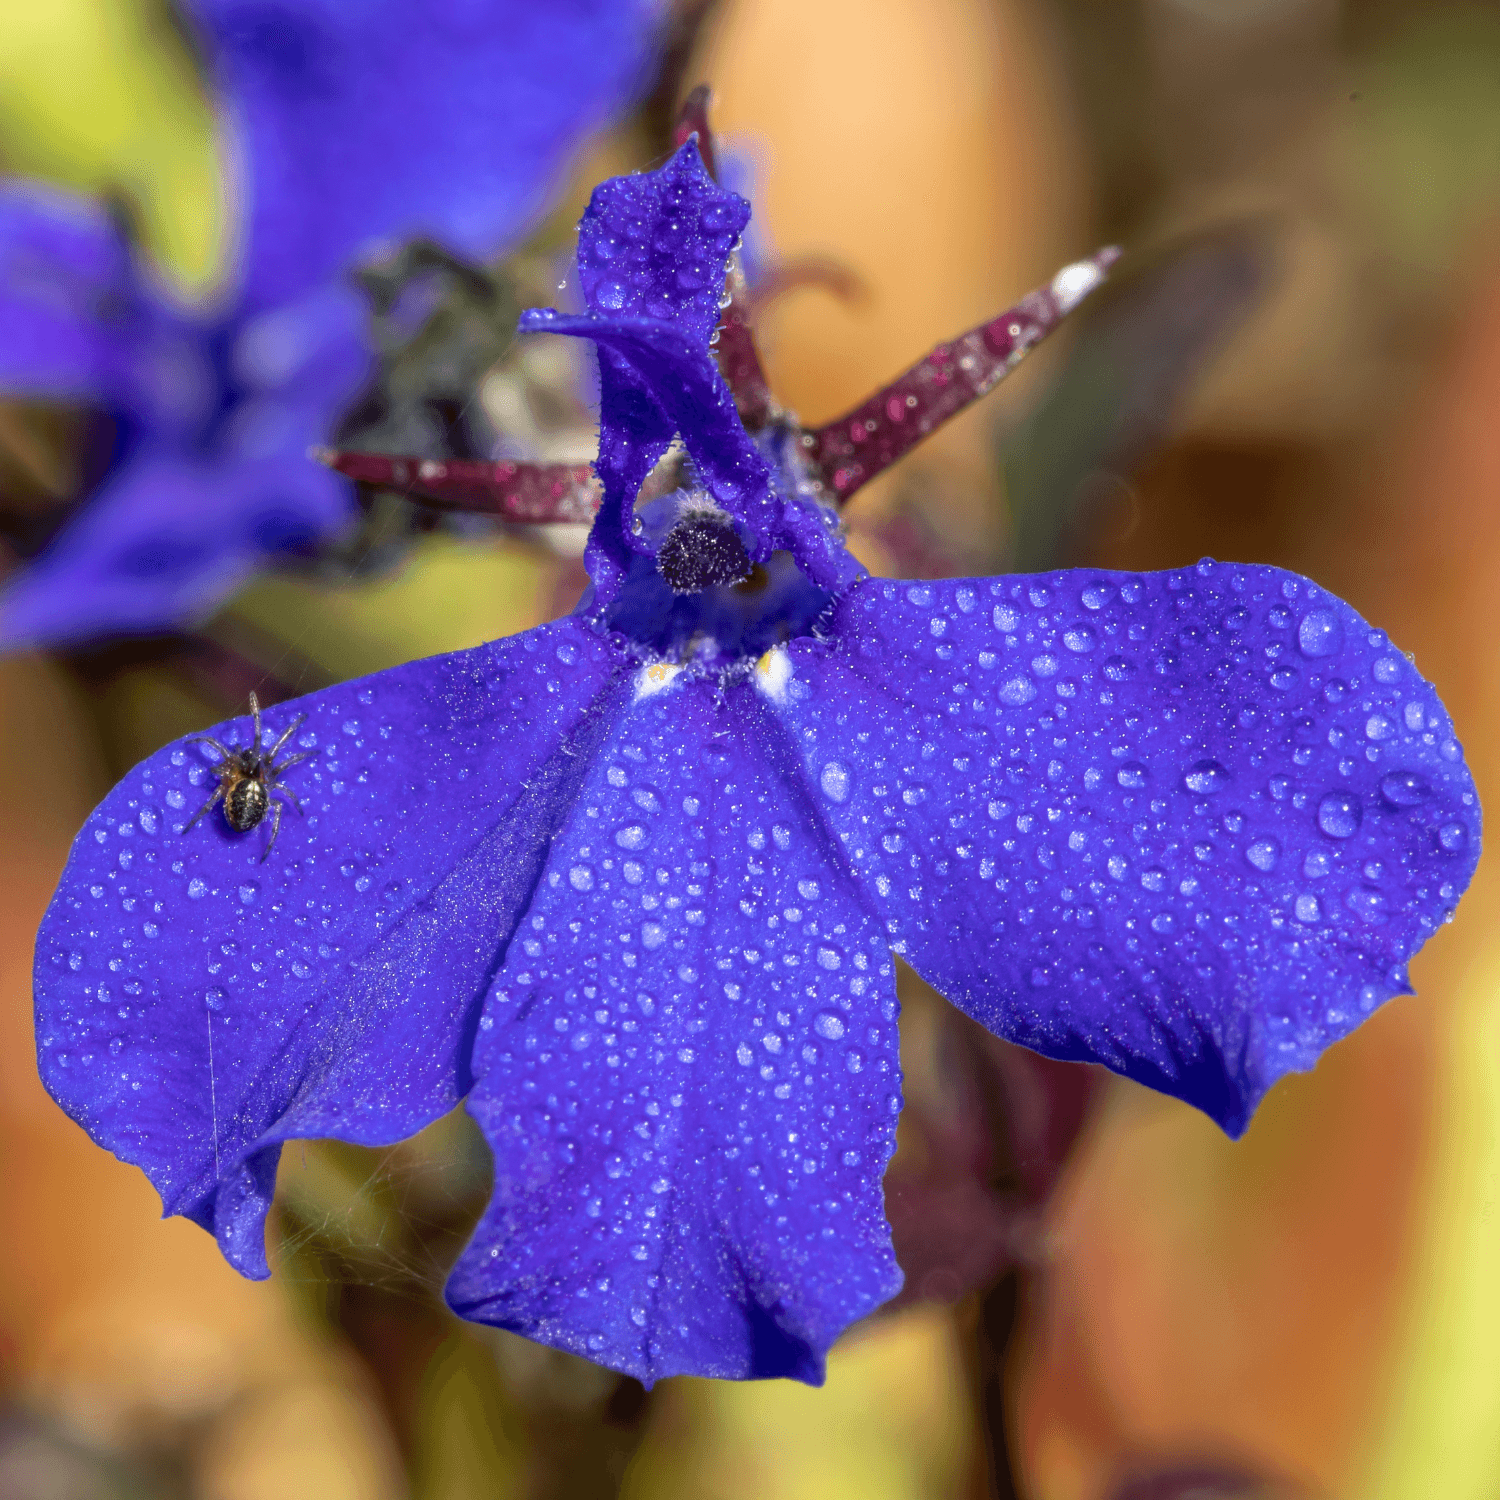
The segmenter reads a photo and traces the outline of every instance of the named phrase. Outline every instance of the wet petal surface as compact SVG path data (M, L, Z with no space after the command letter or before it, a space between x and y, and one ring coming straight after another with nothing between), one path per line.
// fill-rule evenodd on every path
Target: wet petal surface
M1405 658L1340 600L1279 569L1207 564L1178 572L1144 575L1075 573L915 584L868 581L844 596L830 625L831 644L795 643L779 707L801 745L805 774L901 952L934 986L996 1033L1058 1058L1092 1060L1193 1103L1238 1135L1265 1090L1287 1071L1306 1068L1387 998L1408 988L1403 964L1454 907L1477 862L1480 810L1443 705Z
M648 1380L675 1373L821 1379L824 1353L843 1327L894 1293L900 1285L881 1202L881 1175L893 1144L899 1082L892 962L882 933L864 911L784 753L786 744L747 683L728 690L648 666L640 674L637 700L599 753L486 1006L475 1048L476 1087L469 1103L496 1156L494 1200L449 1284L449 1301L463 1316L502 1325Z
M284 777L305 812L287 809L274 850L261 861L272 822L236 835L217 811L182 831L212 789L212 748L179 741L143 762L115 788L81 831L37 941L36 972L38 1063L48 1091L98 1142L148 1172L169 1213L185 1214L216 1233L225 1255L245 1274L266 1275L263 1222L282 1140L316 1135L376 1145L401 1139L453 1106L469 1086L468 1051L476 1010L536 879L549 837L571 800L592 739L603 731L618 654L585 629L566 621L499 643L411 664L277 707L264 716L269 737L307 714L280 754L310 753ZM229 747L250 743L248 718L212 730Z

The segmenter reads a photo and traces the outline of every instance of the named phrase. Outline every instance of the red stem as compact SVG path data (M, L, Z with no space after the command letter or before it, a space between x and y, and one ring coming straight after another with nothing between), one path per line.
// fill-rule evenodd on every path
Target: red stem
M803 451L815 465L836 501L841 504L965 407L988 392L1098 284L1121 252L1111 247L1062 270L1050 282L995 319L941 345L859 407L802 437Z
M440 508L494 516L517 523L589 523L597 509L602 491L589 466L500 461L418 459L319 448L310 455L350 479L387 489Z
M712 98L712 92L708 85L698 85L688 94L679 112L673 135L674 148L679 148L696 133L700 157L709 175L717 179L716 157L713 136L708 123L708 111Z

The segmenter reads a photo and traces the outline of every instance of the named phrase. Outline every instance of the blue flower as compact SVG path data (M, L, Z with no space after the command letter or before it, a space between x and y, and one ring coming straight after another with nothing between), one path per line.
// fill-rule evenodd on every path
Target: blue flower
M200 619L252 570L281 554L306 550L353 518L352 491L343 480L304 461L370 372L360 299L340 278L353 256L380 241L426 233L471 256L496 253L527 223L581 135L641 87L656 0L414 5L408 0L192 0L232 136L231 175L246 206L236 272L211 309L184 308L136 257L117 224L98 205L28 183L0 188L0 391L101 405L115 418L119 439L106 477L78 514L0 593L0 645L52 644L168 630Z
M375 1145L407 1136L465 1098L495 1156L494 1195L446 1290L453 1308L649 1380L677 1372L817 1380L838 1333L900 1287L880 1192L900 1105L895 954L991 1031L1059 1059L1088 1059L1196 1105L1237 1136L1266 1092L1407 987L1405 962L1454 907L1477 861L1480 819L1471 779L1438 696L1382 634L1310 581L1269 567L1212 564L1152 575L1089 571L914 583L873 579L851 558L790 420L748 433L709 352L727 263L748 209L709 180L691 143L657 172L602 184L580 227L585 315L530 314L525 326L589 338L600 349L602 505L588 546L593 588L574 615L519 636L353 681L272 711L267 732L310 754L283 782L303 803L263 862L265 829L241 836L215 817L184 828L211 788L208 750L179 741L140 764L82 830L37 942L39 1067L52 1096L100 1142L148 1172L169 1212L194 1218L246 1275L267 1275L264 1222L282 1142L319 1135ZM678 487L633 511L638 490L678 436L687 450ZM243 719L213 731L234 747L250 740Z

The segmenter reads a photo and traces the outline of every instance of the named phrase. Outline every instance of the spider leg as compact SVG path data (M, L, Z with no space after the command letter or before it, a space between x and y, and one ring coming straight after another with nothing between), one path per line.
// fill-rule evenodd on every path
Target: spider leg
M226 761L231 758L231 752L215 738L205 735L189 737L187 743L207 743L217 750Z
M268 786L271 792L278 793L290 800L296 808L300 815L305 815L305 810L300 800L294 792L277 782L273 782Z
M210 797L181 831L185 834L207 813L213 808L223 794L223 784L219 783Z
M254 738L252 746L252 751L259 753L262 735L259 704L255 691L250 691L249 696L249 703L253 718L254 728Z
M287 769L308 758L315 752L311 751L302 751L288 758L283 762L274 765L273 770L277 779Z
M274 846L279 833L283 804L277 802L275 806L271 837L260 857L260 862L265 862Z
M304 712L296 718L286 729L267 753L267 759L272 762L282 747L295 731L305 720L307 716ZM305 758L302 754L285 763L290 765L297 759Z

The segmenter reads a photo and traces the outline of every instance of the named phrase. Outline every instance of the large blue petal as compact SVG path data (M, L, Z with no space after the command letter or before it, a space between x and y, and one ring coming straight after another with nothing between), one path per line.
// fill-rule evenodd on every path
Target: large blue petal
M881 1200L881 1175L893 1144L899 1082L892 962L884 935L868 915L798 777L786 736L745 681L729 689L658 666L643 669L636 699L599 751L479 1023L471 1108L493 1148L497 1173L492 1204L449 1283L448 1299L463 1316L502 1325L648 1380L676 1373L822 1379L824 1352L843 1328L900 1288Z
M904 955L922 975L995 1033L1061 1059L1089 1059L1195 1104L1238 1135L1266 1090L1287 1071L1306 1068L1390 995L1408 990L1404 963L1453 909L1477 862L1481 818L1471 779L1438 696L1384 636L1315 584L1272 568L1201 564L1195 569L1148 575L1074 573L935 583L862 582L841 600L823 642L798 641L771 677L829 821Z
M94 400L107 406L117 406L127 386L134 346L141 336L139 294L129 252L116 224L95 203L37 184L11 182L0 185L0 393Z
M315 1135L373 1144L401 1139L453 1106L467 1089L471 1026L583 768L608 719L594 708L620 670L618 652L581 625L564 621L491 645L407 665L278 707L265 716L272 735L307 714L284 753L314 752L285 776L306 814L288 813L268 859L260 861L269 826L235 835L216 812L183 832L211 785L209 748L179 741L145 760L110 793L81 832L38 937L35 974L39 1068L50 1093L98 1142L148 1172L168 1213L185 1214L216 1233L226 1257L246 1275L266 1275L263 1226L281 1142ZM227 744L249 742L247 719L214 730Z
M471 256L489 257L513 241L534 214L583 134L623 108L645 84L652 35L661 7L652 0L449 0L435 7L391 0L189 0L186 7L210 38L210 60L241 131L241 172L250 207L244 252L245 298L251 309L271 306L342 270L356 253L378 241L428 234Z

